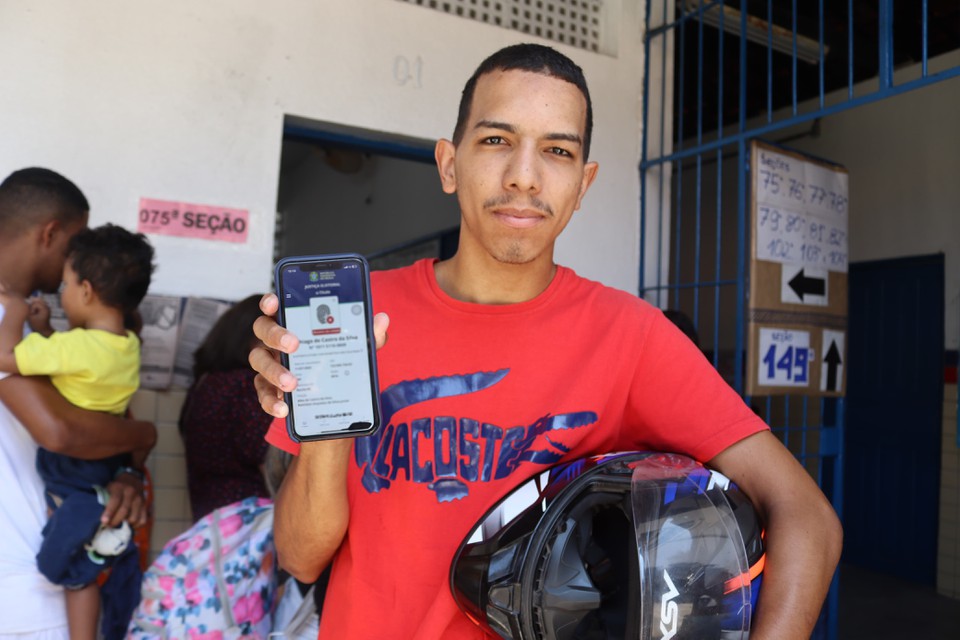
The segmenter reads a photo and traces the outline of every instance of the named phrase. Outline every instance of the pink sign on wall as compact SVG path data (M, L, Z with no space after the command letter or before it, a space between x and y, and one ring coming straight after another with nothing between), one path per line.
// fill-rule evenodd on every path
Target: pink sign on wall
M206 205L184 203L144 198L140 198L137 230L142 233L178 236L208 240L241 243L246 242L248 230L249 212L245 210Z

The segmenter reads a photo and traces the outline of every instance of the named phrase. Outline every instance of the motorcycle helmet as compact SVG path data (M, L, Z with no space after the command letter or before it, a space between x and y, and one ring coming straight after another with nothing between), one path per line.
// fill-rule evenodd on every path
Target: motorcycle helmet
M764 559L761 525L748 498L728 479L685 456L665 453L632 452L597 456L559 465L525 482L490 509L456 552L450 572L452 594L460 609L482 629L510 640L556 640L626 638L630 640L727 640L748 638L751 618L759 590Z

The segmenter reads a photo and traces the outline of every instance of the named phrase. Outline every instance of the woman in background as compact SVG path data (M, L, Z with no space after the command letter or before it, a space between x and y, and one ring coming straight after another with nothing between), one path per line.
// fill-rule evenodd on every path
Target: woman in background
M185 447L188 487L194 521L215 509L251 496L270 497L263 479L262 466L268 445L263 437L272 419L260 408L253 384L255 373L248 364L247 357L255 341L251 325L259 315L259 295L252 295L234 305L220 317L194 355L194 378L181 412L179 426Z

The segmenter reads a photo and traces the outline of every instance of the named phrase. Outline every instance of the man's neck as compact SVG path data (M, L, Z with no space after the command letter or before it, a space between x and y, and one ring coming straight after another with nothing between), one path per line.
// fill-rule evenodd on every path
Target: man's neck
M460 252L446 261L435 263L434 270L438 285L446 294L457 300L471 303L496 305L521 303L535 298L549 286L556 272L556 266L550 258L523 264L515 264L503 263L486 256L477 260L469 260Z

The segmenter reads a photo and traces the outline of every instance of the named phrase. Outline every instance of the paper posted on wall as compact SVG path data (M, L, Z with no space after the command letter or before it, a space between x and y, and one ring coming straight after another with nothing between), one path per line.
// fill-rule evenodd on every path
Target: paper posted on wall
M194 352L200 347L210 330L219 318L233 304L227 301L205 298L191 297L186 299L181 320L172 379L173 385L186 388L192 384L193 378Z
M140 377L141 387L147 389L165 389L171 386L175 361L178 335L184 303L184 298L171 296L146 295L140 305L139 310L142 317L143 326L141 332L141 372Z

